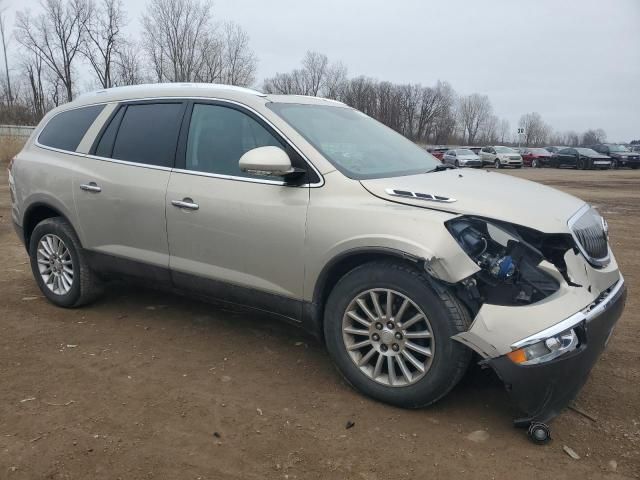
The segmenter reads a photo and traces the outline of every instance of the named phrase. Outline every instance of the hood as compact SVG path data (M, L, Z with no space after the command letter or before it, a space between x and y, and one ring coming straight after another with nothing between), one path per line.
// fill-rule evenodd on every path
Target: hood
M464 155L458 155L457 157L458 159L469 160L478 160L481 158L477 155L473 154L466 154Z
M567 220L583 206L585 202L573 196L538 183L487 170L450 169L443 171L407 176L365 180L360 181L365 189L375 196L398 203L460 214L475 215L513 223L525 226L547 233L568 233ZM397 190L439 196L456 200L447 203L395 195L387 190Z
M610 157L604 154L599 153L595 152L597 153L586 153L588 154L581 153L581 156L585 156L590 158L607 159L607 160L611 158Z
M611 157L618 158L623 156L629 158L638 158L640 155L636 152L610 152L609 156Z

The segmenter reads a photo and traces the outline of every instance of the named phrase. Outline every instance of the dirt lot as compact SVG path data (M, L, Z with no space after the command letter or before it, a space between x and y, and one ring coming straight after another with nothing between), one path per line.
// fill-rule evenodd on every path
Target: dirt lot
M640 255L637 249L640 226L640 171L587 172L528 169L509 173L546 183L584 198L599 206L609 220L614 249L630 287L629 303L609 345L576 403L596 421L569 410L553 423L554 442L541 448L530 443L523 432L510 427L511 409L503 389L482 372L471 373L441 404L419 411L403 411L363 398L342 382L321 345L291 327L268 318L187 299L124 286L113 286L99 303L77 310L61 310L43 300L32 278L25 253L11 227L5 168L0 176L0 474L0 479L127 479L150 478L166 479L361 478L640 478L640 298L634 293L640 286ZM574 461L562 449L569 445L581 458Z

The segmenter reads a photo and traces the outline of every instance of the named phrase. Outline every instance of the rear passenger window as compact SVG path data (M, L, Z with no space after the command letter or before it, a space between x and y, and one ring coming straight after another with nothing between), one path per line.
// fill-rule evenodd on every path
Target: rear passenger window
M167 167L172 167L175 156L177 142L183 109L182 103L159 103L155 104L133 104L121 109L123 111L121 121L118 117L120 111L114 117L101 138L96 150L96 155L132 162ZM110 141L115 135L115 141Z
M216 105L195 104L193 110L189 130L186 153L186 169L203 172L240 177L253 177L239 169L239 161L243 154L252 149L265 146L276 146L284 149L283 145L264 127L251 117L235 109Z
M103 109L105 105L95 105L93 106L79 108L62 112L54 116L46 125L38 138L38 142L42 145L68 151L75 151L89 128Z

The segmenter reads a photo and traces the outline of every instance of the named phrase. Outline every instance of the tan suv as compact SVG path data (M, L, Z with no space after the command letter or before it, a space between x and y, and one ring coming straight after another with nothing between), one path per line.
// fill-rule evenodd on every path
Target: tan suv
M149 284L254 307L297 323L324 341L339 370L354 387L379 400L403 407L421 407L439 400L457 384L473 358L494 369L507 386L524 415L517 424L531 426L533 438L543 442L549 435L544 425L577 393L606 343L624 305L625 285L608 243L606 223L594 209L577 198L534 183L492 172L460 170L447 166L400 135L344 104L320 98L268 95L245 89L212 85L176 84L115 88L86 95L47 114L9 169L13 221L30 254L33 274L44 295L55 305L73 308L93 300L107 278L141 277Z

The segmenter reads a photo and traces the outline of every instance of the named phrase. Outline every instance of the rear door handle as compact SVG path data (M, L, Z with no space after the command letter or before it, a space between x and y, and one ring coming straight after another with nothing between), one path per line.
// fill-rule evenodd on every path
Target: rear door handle
M193 199L187 197L182 200L173 200L171 201L172 205L178 208L192 210L197 210L199 209L199 205L192 200Z
M101 187L99 186L94 182L91 182L87 184L82 184L80 185L80 189L87 191L98 193L101 192Z

